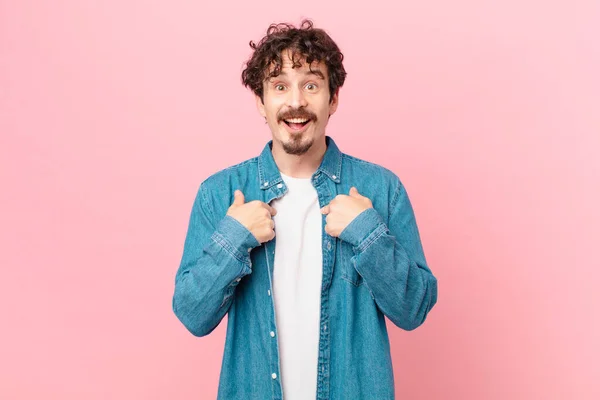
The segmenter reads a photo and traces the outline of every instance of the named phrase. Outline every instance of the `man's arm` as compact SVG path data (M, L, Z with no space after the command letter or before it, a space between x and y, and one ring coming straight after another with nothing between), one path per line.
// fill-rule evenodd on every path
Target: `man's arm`
M404 187L398 178L395 194L390 205L389 225L386 225L379 213L373 208L369 208L357 216L341 233L339 238L353 245L354 254L351 258L352 265L362 277L370 291L379 309L397 326L406 330L412 330L421 325L437 300L437 281L427 265L423 251L413 209Z
M172 304L173 311L188 330L196 336L205 336L212 332L220 322L231 305L235 289L242 277L251 273L250 249L261 245L251 232L243 225L228 214L216 224L206 193L206 188L201 185L196 196L191 213L181 261L175 279L175 286Z

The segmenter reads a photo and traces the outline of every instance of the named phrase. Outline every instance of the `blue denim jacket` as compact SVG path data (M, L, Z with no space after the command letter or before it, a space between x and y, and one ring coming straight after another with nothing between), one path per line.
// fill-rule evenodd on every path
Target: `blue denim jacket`
M320 166L311 177L322 208L338 194L347 194L352 186L372 201L373 207L362 212L335 238L322 231L323 268L317 385L315 399L394 399L394 379L385 317L403 330L412 330L421 325L437 300L437 281L426 263L413 210L406 191L398 177L388 169L340 152L332 138L326 135L327 149ZM200 184L192 209L181 262L176 274L172 308L177 317L194 336L210 334L228 312L227 332L217 399L282 399L276 320L272 292L272 281L276 238L261 245L247 228L226 213L233 200L234 190L241 189L247 201L258 200L268 203L286 194L287 188L273 159L270 140L260 155L215 173ZM322 215L324 228L326 215Z

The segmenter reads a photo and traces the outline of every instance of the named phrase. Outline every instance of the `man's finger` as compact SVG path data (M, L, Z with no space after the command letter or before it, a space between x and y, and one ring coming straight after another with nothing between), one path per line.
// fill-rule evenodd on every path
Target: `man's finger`
M234 200L233 204L238 205L243 205L245 201L245 198L241 190L236 190L234 193Z
M356 187L351 187L349 192L350 196L355 197L359 197L361 196Z
M262 203L262 204L271 214L273 216L277 214L277 210L273 207L266 203Z
M329 205L327 205L321 208L321 213L324 214L328 214L329 212Z

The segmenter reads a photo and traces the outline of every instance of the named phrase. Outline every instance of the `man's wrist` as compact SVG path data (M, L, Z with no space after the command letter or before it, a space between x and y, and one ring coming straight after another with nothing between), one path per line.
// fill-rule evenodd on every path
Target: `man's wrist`
M356 247L357 247L374 231L381 225L385 223L379 213L372 207L370 207L362 212L352 220L340 234L339 238L344 241L349 243Z
M233 256L244 262L249 263L250 261L249 252L255 247L260 246L260 242L256 238L245 226L232 216L226 215L219 223L215 232L213 238L229 251Z

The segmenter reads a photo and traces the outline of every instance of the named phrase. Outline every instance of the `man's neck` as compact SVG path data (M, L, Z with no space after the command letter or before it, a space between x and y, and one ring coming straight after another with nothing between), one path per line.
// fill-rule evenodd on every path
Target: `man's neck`
M310 149L305 154L299 155L294 155L286 153L281 146L274 141L271 149L274 160L279 170L285 175L297 178L310 178L318 168L320 165L327 149L325 135L322 138L314 142Z

